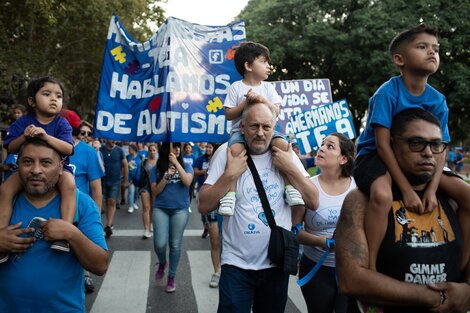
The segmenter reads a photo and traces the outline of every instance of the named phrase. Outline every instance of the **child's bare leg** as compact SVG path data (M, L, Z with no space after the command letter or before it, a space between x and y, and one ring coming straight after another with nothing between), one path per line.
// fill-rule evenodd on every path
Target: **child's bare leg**
M15 172L10 176L8 180L3 183L0 187L0 229L8 226L12 215L13 209L13 200L16 194L22 190L22 184L18 172ZM0 253L0 263L6 262L9 258L8 253Z
M235 143L230 146L231 153L233 157L236 157L240 155L245 148L244 144L239 143ZM233 183L230 187L229 192L236 192L236 183Z
M12 215L13 209L13 200L16 195L22 190L22 183L19 176L19 172L15 172L10 176L8 180L3 183L0 187L0 228L8 226Z
M67 171L63 171L63 174L60 176L58 184L59 191L61 195L61 218L69 223L73 223L75 215L76 209L76 189L74 177L71 173ZM69 244L64 240L57 240L51 243L51 248L58 251L69 252L70 248Z
M236 183L232 183L229 187L229 191L226 194L220 201L220 205L218 211L219 214L225 216L230 216L234 214L235 201L236 197ZM235 157L239 155L246 147L241 143L233 143L230 147L232 156Z
M76 210L76 187L74 177L70 172L64 170L59 180L58 185L61 197L61 219L73 224Z
M369 251L369 268L375 271L376 269L376 260L379 249L386 232L388 220L388 214L392 204L393 199L391 187L391 178L388 173L382 176L381 176L374 181L371 186L370 191L369 201L365 216L365 231L368 243Z
M451 198L458 204L457 214L459 221L463 234L463 244L464 250L462 256L462 261L461 263L464 267L470 260L470 185L458 177L450 176L443 174L440 180L439 187Z

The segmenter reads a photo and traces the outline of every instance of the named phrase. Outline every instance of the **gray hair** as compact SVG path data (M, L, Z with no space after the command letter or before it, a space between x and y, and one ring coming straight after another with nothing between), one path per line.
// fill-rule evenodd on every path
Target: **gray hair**
M241 116L241 120L244 122L246 121L246 117L248 113L255 105L260 104L264 105L269 109L272 114L273 118L273 123L275 123L276 117L276 113L274 107L271 105L266 104L268 103L258 102L253 102L247 101L246 105L243 111Z

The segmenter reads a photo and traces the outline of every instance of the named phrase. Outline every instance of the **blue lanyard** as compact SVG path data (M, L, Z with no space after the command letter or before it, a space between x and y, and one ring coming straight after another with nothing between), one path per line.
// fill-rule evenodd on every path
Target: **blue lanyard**
M330 252L330 247L333 247L335 244L335 239L333 238L327 238L326 241L327 249L324 253L320 259L316 264L310 271L309 273L297 281L297 285L301 287L303 286L311 280L323 264L327 257Z

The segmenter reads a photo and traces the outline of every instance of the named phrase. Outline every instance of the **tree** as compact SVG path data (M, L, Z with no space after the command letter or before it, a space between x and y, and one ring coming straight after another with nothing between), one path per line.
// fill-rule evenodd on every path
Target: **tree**
M470 138L470 121L470 113L468 108L470 89L466 85L470 76L470 37L468 33L470 21L465 17L470 10L470 2L461 0L419 0L415 1L393 0L314 0L310 1L298 0L258 0L249 2L239 17L246 21L247 39L263 43L270 48L274 69L273 80L312 78L329 78L335 100L347 98L355 121L356 131L360 130L360 123L367 111L368 99L379 86L393 75L397 75L398 71L391 63L388 51L388 43L399 31L421 23L426 23L438 27L441 46L441 64L439 72L431 76L430 83L446 95L450 111L449 127L454 142Z
M30 78L49 74L63 81L68 91L69 107L75 109L85 118L89 120L93 118L104 49L109 22L113 13L117 15L126 28L138 40L147 40L152 33L148 26L149 20L159 25L164 21L163 10L157 5L162 0L118 0L112 1L96 0L69 1L65 0L20 0L16 1L3 1L0 5L0 28L2 32L0 36L0 102L4 108L15 102L25 102L25 87ZM1 119L5 120L5 112Z

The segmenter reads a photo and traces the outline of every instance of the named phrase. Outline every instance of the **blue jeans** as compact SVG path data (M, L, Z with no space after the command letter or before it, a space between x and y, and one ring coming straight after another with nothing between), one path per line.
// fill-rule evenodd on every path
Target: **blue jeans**
M230 265L224 264L222 268L219 284L219 300L218 313L250 313L252 308L254 313L267 312L274 313L278 312L283 313L286 305L289 276L280 268L272 268L260 270L246 270Z
M168 276L175 276L179 261L180 258L183 233L189 219L189 213L188 208L178 209L171 209L153 208L152 220L154 231L154 248L160 263L165 263L166 259L167 243L169 247L169 269Z
M134 184L130 183L128 189L128 203L129 207L133 206L138 199L138 193L136 193L136 189L137 189Z

